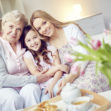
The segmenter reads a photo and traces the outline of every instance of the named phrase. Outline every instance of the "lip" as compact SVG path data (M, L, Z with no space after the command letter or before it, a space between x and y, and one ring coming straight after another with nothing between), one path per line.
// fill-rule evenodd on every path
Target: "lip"
M11 38L16 38L16 36L11 35Z

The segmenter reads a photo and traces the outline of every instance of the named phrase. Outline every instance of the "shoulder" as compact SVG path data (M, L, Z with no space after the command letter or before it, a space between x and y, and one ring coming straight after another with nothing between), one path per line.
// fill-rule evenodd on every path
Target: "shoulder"
M52 51L50 52L55 53L57 50L57 48L52 45L51 46L48 42L47 49L47 50Z
M66 26L62 29L66 30L70 30L73 29L78 30L79 29L77 25L73 24L70 24Z
M27 58L32 58L33 56L31 52L30 51L26 51L24 54L24 57Z
M0 55L6 52L4 52L3 44L3 40L0 36Z

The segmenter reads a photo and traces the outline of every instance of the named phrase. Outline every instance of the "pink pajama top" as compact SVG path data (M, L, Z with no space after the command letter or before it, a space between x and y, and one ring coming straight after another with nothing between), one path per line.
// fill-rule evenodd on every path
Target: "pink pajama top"
M23 59L23 54L25 53L25 49L20 47L22 46L21 45L18 41L17 46L16 54L15 52L14 52L8 41L5 40L1 38L0 39L2 41L4 50L6 55L6 60L5 60L8 72L9 73L13 75L29 75L28 70Z
M25 53L25 49L23 48L21 48L21 44L19 43L17 43L17 49L16 54L13 50L8 41L5 40L0 37L0 87L21 87L29 83L36 83L37 81L37 77L35 76L30 75L28 70L23 59L23 54Z

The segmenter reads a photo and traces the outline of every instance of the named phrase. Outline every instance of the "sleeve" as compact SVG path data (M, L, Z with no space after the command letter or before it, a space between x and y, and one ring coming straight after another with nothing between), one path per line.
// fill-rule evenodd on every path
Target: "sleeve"
M33 57L30 51L26 51L24 55L25 58L33 58Z
M0 87L21 87L29 83L36 83L37 81L37 77L35 76L29 75L31 76L24 76L26 75L21 76L17 76L9 74L8 73L7 69L6 68L5 62L4 61L5 57L4 59L4 54L5 54L2 47L0 45Z
M29 83L36 83L37 81L37 80L36 76L31 76L33 75L27 76L23 75L25 76L17 76L8 74L8 72L7 72L5 64L1 56L0 57L0 87L21 87Z

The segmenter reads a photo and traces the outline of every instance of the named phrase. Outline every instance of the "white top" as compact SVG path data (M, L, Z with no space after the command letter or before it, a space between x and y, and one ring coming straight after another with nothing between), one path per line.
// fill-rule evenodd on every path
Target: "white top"
M75 24L70 24L66 26L62 29L64 30L65 36L67 40L68 41L66 45L65 45L61 48L59 49L59 53L62 63L65 63L65 61L63 57L64 57L65 53L68 53L69 54L73 52L74 54L74 52L78 52L84 54L88 54L88 53L81 45L80 47L79 41L80 41L85 44L87 44L86 39L86 38L82 32L80 30ZM71 68L73 66L78 67L78 66L81 67L80 71L81 73L81 75L84 71L88 63L88 61L79 61L71 63L71 67L70 65Z

